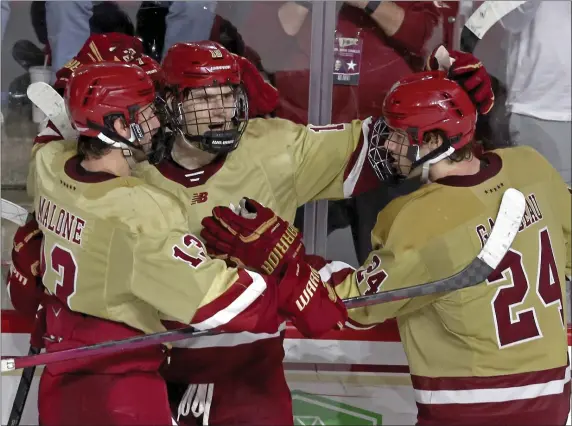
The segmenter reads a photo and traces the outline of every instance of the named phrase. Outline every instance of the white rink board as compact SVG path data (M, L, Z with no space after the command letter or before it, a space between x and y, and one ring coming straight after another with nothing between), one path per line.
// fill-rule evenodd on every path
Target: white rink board
M416 409L413 390L410 383L409 375L405 372L406 360L401 343L392 341L331 340L285 339L287 380L293 393L295 424L348 424L348 420L355 424L376 424L409 425L416 423ZM7 424L13 401L19 381L19 375L2 375L2 424ZM18 333L3 333L1 337L2 341L2 355L25 355L28 350L28 334ZM30 391L21 424L26 425L38 425L37 402L37 389L41 368L39 368ZM357 368L366 366L374 370L377 365L380 370L399 370L397 371L373 371L363 372L349 371L352 366ZM571 425L570 415L566 425Z

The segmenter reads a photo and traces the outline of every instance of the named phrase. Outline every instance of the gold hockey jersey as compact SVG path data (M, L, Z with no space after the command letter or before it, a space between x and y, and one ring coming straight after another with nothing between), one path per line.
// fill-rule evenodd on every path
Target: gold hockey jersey
M499 208L503 192L511 186L519 190L526 196L526 211L518 234L509 252L487 281L477 286L445 294L436 294L349 310L350 323L357 328L370 326L396 316L400 334L409 363L419 411L419 424L565 424L570 405L570 369L568 361L565 304L565 275L570 273L571 262L570 245L571 200L569 190L556 171L532 148L520 147L494 151L483 156L484 166L475 176L447 177L391 202L380 214L372 235L373 250L365 264L356 271L348 270L344 279L343 265L325 264L320 271L322 278L334 283L340 297L345 298L411 286L449 277L466 267L477 255L487 239Z
M42 258L43 285L74 311L126 324L144 332L164 331L160 318L166 315L184 323L192 323L198 329L220 328L230 330L264 331L276 328L281 321L276 312L274 284L258 274L226 267L224 262L208 258L201 242L188 231L188 222L181 203L168 194L133 177L117 177L111 174L88 172L81 166L74 141L54 141L34 148L28 188L34 197L35 214L44 238Z
M379 183L366 158L373 118L362 121L326 126L303 126L281 119L255 119L250 121L236 150L199 169L187 170L168 158L156 166L142 164L136 174L149 184L165 190L175 196L187 208L188 229L195 234L200 233L202 219L211 215L214 206L236 204L244 196L255 199L292 223L298 207L311 200L345 198ZM283 332L285 323L266 333L230 333L220 336L185 340L173 343L176 348L191 348L191 351L173 351L170 365L176 380L186 376L183 372L188 370L191 383L207 383L220 380L231 375L241 376L247 366L263 353L268 357L262 365L275 362L278 366L283 357ZM166 322L169 327L181 327L178 323ZM221 353L225 359L221 361Z
M236 204L244 196L252 198L272 209L284 219L293 222L296 209L311 200L345 198L379 184L367 160L368 136L373 118L362 121L326 126L302 126L283 119L254 119L250 121L236 150L206 166L196 170L187 170L168 158L156 167L143 162L135 173L146 182L167 191L183 202L188 212L190 231L199 234L201 227L200 222L205 217L210 216L213 208L218 205Z

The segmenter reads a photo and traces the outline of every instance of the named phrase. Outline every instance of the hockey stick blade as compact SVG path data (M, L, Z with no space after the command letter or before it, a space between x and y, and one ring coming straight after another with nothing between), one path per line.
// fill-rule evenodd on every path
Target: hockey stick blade
M76 139L78 135L77 131L72 126L67 111L64 100L54 88L45 82L35 82L30 85L27 90L27 96L49 119L54 125L65 139Z
M381 292L372 295L360 296L344 300L347 309L357 308L436 293L447 292L475 286L485 281L498 265L508 251L518 232L525 210L525 198L521 192L513 188L509 188L504 193L496 220L489 237L481 251L477 256L466 268L450 277L428 283L422 284L400 289Z
M465 24L461 33L461 50L472 54L476 45L490 29L496 23L505 16L526 2L527 1L508 1L490 0L484 2L470 17Z
M14 203L2 198L1 213L2 218L10 221L20 226L26 225L28 218L29 214L28 210Z

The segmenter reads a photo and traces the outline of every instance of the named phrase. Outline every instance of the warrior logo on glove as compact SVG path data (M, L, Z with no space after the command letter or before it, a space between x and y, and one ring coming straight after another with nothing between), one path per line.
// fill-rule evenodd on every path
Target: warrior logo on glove
M332 287L327 283L323 282L319 274L316 270L312 268L311 270L310 277L300 297L296 301L296 305L300 312L303 311L318 288L322 284L326 289L330 300L335 303L338 298L336 293ZM297 265L299 270L300 266L301 265ZM297 270L297 274L299 273Z
M305 252L302 242L302 234L287 222L276 216L274 212L251 199L243 198L239 203L239 207L214 207L213 216L203 219L202 224L204 228L201 232L201 237L205 240L208 252L217 257L230 260L241 266L245 266L265 273L269 275L281 276L286 266L291 260L303 257ZM225 253L233 253L232 257Z

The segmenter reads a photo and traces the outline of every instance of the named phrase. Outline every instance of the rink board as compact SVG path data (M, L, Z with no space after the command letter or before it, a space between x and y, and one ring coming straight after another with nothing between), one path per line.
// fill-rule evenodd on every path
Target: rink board
M340 425L344 424L365 425L408 425L415 424L417 411L405 356L395 323L389 322L370 330L362 331L347 330L330 333L321 339L305 339L291 327L287 328L285 368L293 396L295 425ZM29 346L28 324L13 311L2 310L2 355L25 355ZM2 376L2 424L6 424L19 381L19 372ZM37 387L42 368L38 368L21 423L23 425L37 425ZM566 424L571 425L570 416Z

